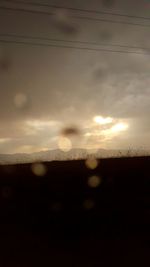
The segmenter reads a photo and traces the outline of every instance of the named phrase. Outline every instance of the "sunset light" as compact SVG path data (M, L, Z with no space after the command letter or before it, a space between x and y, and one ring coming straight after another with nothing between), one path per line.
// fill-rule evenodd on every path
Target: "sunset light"
M118 123L114 125L111 129L112 132L114 133L123 132L121 131L126 131L128 128L129 127L128 124L124 123Z
M122 133L123 132L128 131L126 130L130 127L129 126L127 123L121 122L119 123L114 124L111 128L110 128L103 130L102 129L102 134L107 137L108 135L109 137L109 138L113 139L113 137Z
M109 124L113 122L113 119L111 117L107 117L105 118L100 116L96 116L93 118L94 122L96 122L98 124L102 125Z

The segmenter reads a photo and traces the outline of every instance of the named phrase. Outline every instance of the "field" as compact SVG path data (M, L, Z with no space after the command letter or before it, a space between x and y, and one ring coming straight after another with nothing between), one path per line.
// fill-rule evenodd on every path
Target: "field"
M1 237L0 241L1 249L0 266L101 266L149 266L150 224L150 176L149 171L150 161L150 157L132 157L128 158L99 159L96 163L85 164L85 160L47 162L35 165L29 164L5 165L0 167L0 231Z

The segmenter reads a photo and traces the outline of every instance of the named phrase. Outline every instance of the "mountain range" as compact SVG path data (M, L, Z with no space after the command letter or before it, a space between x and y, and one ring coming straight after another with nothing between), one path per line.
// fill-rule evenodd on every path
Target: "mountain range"
M23 163L38 162L51 161L70 160L85 159L91 156L98 158L122 157L139 156L146 156L150 155L150 152L146 150L118 150L110 150L100 149L93 153L93 150L79 149L73 149L68 152L64 152L58 149L54 150L50 150L32 153L30 154L25 153L9 154L0 154L0 164L10 164Z

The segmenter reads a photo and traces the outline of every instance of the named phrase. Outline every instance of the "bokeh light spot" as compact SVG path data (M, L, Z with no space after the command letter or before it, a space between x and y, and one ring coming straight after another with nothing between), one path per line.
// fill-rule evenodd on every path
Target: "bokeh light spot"
M97 168L98 164L98 160L94 158L88 158L85 162L86 167L90 169L94 169L93 170Z
M72 148L72 143L70 139L66 137L60 137L58 141L58 145L59 149L65 152L67 152L71 150Z
M47 169L45 165L41 163L34 163L33 165L32 163L31 169L33 173L37 176L42 176L46 175L47 171Z
M89 187L95 188L99 186L100 185L102 181L101 177L95 175L88 178L88 183Z

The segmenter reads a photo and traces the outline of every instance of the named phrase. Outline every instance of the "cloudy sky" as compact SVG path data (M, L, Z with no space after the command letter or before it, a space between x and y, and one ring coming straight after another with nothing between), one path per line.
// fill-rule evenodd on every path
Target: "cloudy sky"
M91 0L71 0L65 1L55 0L36 1L36 3L45 3L52 6L31 5L31 0L13 1L0 0L0 153L7 153L30 152L57 148L63 146L73 145L72 147L117 149L134 148L150 148L150 54L150 1L146 0ZM61 136L65 128L77 128L76 134ZM26 13L25 9L34 11ZM53 6L65 7L67 8L57 8ZM105 12L103 14L93 10ZM94 12L88 12L84 10L90 10ZM128 16L121 16L123 14Z

